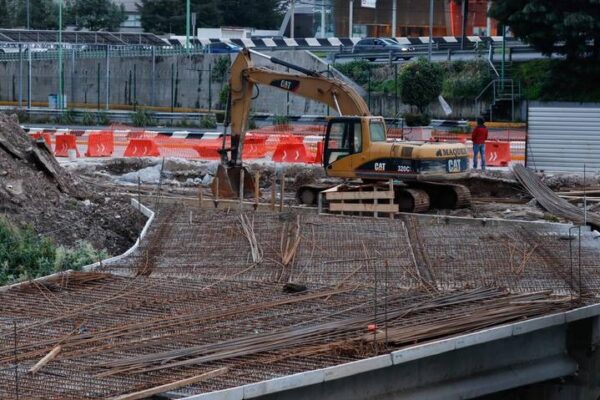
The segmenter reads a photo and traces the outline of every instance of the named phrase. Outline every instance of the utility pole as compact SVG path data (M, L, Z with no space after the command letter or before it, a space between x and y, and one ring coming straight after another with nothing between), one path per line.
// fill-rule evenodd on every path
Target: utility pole
M26 20L27 30L30 30L30 0L26 0Z
M432 54L432 38L433 34L434 6L434 0L430 0L429 3L429 32L428 53L428 61L431 62Z
M392 3L392 37L396 37L397 35L397 0L393 0Z
M320 0L322 1L321 8L321 37L324 38L326 37L326 31L325 27L326 21L325 14L326 10L325 5L325 0Z
M60 110L64 109L63 108L63 62L62 39L62 6L63 0L59 0L59 30L58 34L59 44L58 53L59 59L58 64L59 83L58 88L57 105Z
M186 49L187 53L190 53L190 33L191 23L190 19L191 9L191 2L190 0L186 0Z
M349 3L349 32L348 36L351 38L353 35L353 0L350 0Z
M291 5L290 10L291 10L290 27L290 38L293 39L294 39L295 22L295 0L289 0L291 1Z

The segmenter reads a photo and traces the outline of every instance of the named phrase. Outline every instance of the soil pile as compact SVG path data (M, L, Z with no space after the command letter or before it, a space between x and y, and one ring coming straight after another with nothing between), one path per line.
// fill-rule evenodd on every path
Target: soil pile
M34 141L20 128L16 115L0 114L0 212L10 221L20 226L31 225L38 234L49 237L58 244L71 247L79 240L86 240L98 249L106 249L111 255L120 254L133 244L144 223L144 217L130 206L130 200L125 197L108 197L94 187L77 179L60 166L43 140Z

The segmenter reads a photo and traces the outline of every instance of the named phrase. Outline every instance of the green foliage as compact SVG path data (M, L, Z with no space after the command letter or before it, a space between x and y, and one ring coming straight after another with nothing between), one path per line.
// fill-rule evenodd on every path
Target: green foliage
M50 0L30 0L30 27L33 29L58 29L58 4ZM5 28L27 27L26 6L26 2L22 1L0 0L0 27Z
M144 127L149 126L156 125L154 118L152 113L147 110L143 108L139 108L138 110L134 112L131 116L132 124L137 127Z
M66 7L65 18L68 24L75 25L77 29L101 30L117 31L121 23L127 19L125 12L124 5L118 5L110 0L69 0Z
M489 83L492 79L488 66L484 60L476 60L474 61L459 61L443 63L444 73L444 78L442 94L444 98L454 100L466 100L473 101Z
M257 129L257 125L255 120L252 118L251 117L248 121L248 129L252 130Z
M229 94L229 85L225 84L221 89L219 93L219 107L223 109L226 108L227 103Z
M600 48L597 43L600 37L600 4L597 0L558 1L549 0L498 0L493 2L489 15L503 24L508 25L515 36L531 44L546 55L554 53L554 44L558 42L565 43L558 49L561 53L566 54L569 59L589 57L600 59ZM586 41L595 40L596 44L590 52L587 48Z
M31 227L20 228L15 226L4 218L0 218L0 285L34 278L69 269L78 269L83 266L107 257L106 251L96 251L88 242L78 242L76 247L72 249L55 245L50 239L38 236Z
M96 120L98 125L109 125L110 123L110 121L106 112L102 111L96 113Z
M75 124L76 122L75 111L72 109L68 109L63 112L57 117L56 118L56 122L60 124L69 125Z
M405 113L403 116L406 126L410 127L421 126L427 126L429 125L431 121L430 117L426 114Z
M216 117L212 115L203 115L200 120L200 128L207 129L213 129L217 127Z
M283 16L280 0L256 0L252 1L230 0L191 0L191 11L197 14L196 23L197 27L232 26L248 26L248 22L252 21L253 28L268 29L278 28ZM178 34L185 34L185 2L178 0L142 0L137 5L140 12L142 26L145 31L161 34L169 33Z
M524 97L529 100L563 101L586 102L600 102L600 66L596 60L574 60L570 61L558 60L537 60L516 64L513 74L522 84Z
M356 60L348 63L342 64L335 64L334 67L340 72L354 81L360 85L366 85L368 82L370 64L366 61L362 60Z
M219 56L212 67L212 79L216 81L223 82L228 75L229 68L231 63L229 56Z
M288 116L282 115L274 115L273 118L273 125L287 125L289 124L289 120Z
M88 126L97 124L96 123L96 118L93 114L89 112L85 112L83 115L81 123Z
M401 97L403 103L415 106L419 109L420 113L424 113L426 107L438 97L442 93L443 75L443 69L437 64L428 62L424 60L418 60L417 62L413 62L402 69L399 78L402 90Z

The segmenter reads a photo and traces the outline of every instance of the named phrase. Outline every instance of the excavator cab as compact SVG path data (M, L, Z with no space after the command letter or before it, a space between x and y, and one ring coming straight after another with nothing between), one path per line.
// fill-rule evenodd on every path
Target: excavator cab
M324 149L324 166L328 175L333 172L335 176L352 178L355 177L355 170L367 160L370 147L372 141L386 141L385 128L385 124L383 118L377 117L341 117L333 118L329 120L325 138Z

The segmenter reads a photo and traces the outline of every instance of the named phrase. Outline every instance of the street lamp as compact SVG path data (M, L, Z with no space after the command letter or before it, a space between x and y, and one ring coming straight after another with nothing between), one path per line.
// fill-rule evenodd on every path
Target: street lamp
M59 7L58 34L58 70L59 77L58 78L59 86L58 84L57 106L59 110L63 110L63 94L64 90L63 73L63 63L62 40L62 10L63 0L58 0Z
M434 11L433 9L434 5L434 1L430 0L429 3L429 32L428 53L428 61L431 62L432 54L432 46L433 26L433 15Z
M191 2L190 0L186 0L186 50L189 54L190 50L190 22L191 6Z

